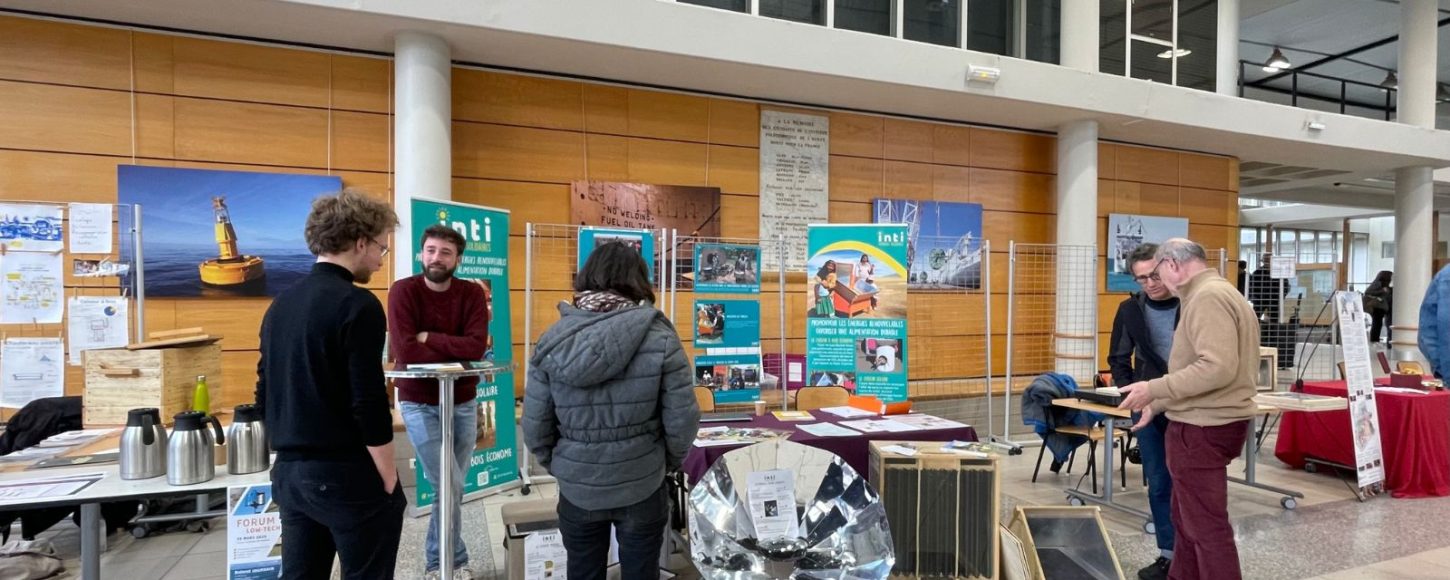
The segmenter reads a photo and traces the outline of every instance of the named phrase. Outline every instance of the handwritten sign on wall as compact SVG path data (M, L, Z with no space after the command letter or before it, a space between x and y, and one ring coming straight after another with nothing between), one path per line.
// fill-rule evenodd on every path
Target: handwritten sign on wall
M593 181L576 181L571 186L571 222L580 225L641 229L675 228L683 236L692 235L710 237L720 237L720 192L718 188Z

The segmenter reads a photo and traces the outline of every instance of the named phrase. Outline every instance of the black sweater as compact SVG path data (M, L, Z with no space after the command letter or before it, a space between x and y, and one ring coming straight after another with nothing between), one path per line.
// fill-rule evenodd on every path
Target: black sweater
M393 436L391 412L381 364L387 320L380 302L372 293L353 284L354 277L348 269L329 263L316 263L309 275L276 297L262 321L256 398L263 411L272 448L283 458L366 458L366 447L390 443Z
M1144 292L1137 292L1121 303L1115 316L1110 339L1110 350L1107 358L1115 386L1122 387L1140 381L1152 380L1167 374L1167 362L1156 353L1153 346L1151 332L1148 328L1146 309L1154 307L1148 304L1150 300ZM1169 308L1177 307L1178 298L1171 298L1157 303Z

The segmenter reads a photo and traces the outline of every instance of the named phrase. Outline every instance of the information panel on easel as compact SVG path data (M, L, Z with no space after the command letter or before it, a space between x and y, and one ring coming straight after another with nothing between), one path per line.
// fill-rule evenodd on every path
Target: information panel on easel
M1344 369L1348 390L1351 425L1355 450L1355 469L1358 479L1358 486L1363 489L1383 482L1385 475L1371 364L1371 354L1365 329L1366 321L1362 306L1362 295L1357 292L1341 292L1334 293L1335 310L1343 343Z
M761 303L760 299L761 245L734 241L730 243L705 243L696 241L692 244L690 277L696 298L692 306L693 346L705 352L694 357L695 385L711 390L715 404L750 403L761 399L761 383L764 377L761 353Z
M840 386L856 394L875 396L886 402L906 400L908 395L907 350L907 270L908 226L904 224L814 224L809 227L807 272L807 386Z

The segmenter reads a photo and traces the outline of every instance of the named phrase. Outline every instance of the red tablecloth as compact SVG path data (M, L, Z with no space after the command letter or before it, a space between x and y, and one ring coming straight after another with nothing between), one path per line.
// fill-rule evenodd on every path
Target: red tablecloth
M875 440L914 441L977 441L976 431L970 426L958 428L927 430L893 433L887 432L865 433L859 436L843 437L822 437L794 429L794 424L837 423L833 415L814 410L815 421L789 422L778 420L773 415L755 416L750 422L707 424L701 426L730 426L740 428L763 428L794 432L788 440L828 451L840 457L863 477L868 477L869 459L869 441ZM682 469L691 484L697 482L716 461L727 452L744 446L742 445L729 446L691 447Z
M1420 394L1377 391L1375 396L1378 412L1387 488L1396 498L1412 498L1450 495L1450 392L1442 391ZM1293 468L1302 468L1306 456L1350 466L1355 465L1349 410L1315 412L1284 412L1274 455ZM1347 387L1344 381L1305 382L1304 393L1347 397Z

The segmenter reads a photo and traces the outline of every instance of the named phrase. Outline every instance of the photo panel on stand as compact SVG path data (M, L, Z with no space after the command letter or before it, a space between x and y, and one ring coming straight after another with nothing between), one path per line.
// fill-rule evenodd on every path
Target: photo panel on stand
M645 259L651 280L655 280L655 237L653 232L646 230L633 230L584 227L579 230L577 268L581 270L594 251L605 244L614 243L621 243L636 251Z
M696 386L704 387L712 390L716 404L749 403L760 399L761 364L759 355L703 355L695 358L694 374Z
M760 346L760 303L752 300L697 300L694 309L694 340L696 348L756 348Z
M760 290L760 247L750 245L696 244L694 264L694 290L698 293L743 293L758 294Z

